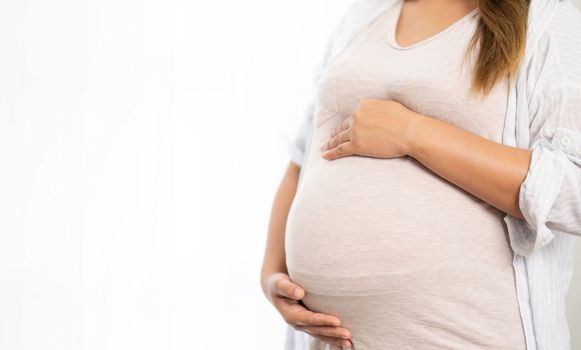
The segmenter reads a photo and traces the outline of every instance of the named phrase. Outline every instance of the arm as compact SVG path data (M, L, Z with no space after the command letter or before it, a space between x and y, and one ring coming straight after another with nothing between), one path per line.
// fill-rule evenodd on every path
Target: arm
M579 59L581 52L581 37L572 34L581 31L581 17L575 8L568 2L560 2L557 17L551 23L531 54L531 59L523 69L526 74L526 101L529 117L529 139L530 163L526 172L526 176L520 185L518 195L518 204L522 216L507 215L504 219L507 225L511 246L517 254L528 256L549 244L557 233L581 236L581 65ZM477 147L473 150L475 159L484 156L483 148ZM514 150L507 153L497 161L505 164L504 158ZM518 163L513 166L522 167L522 160L515 159ZM487 182L493 185L497 182L493 179ZM494 171L499 176L503 175L501 171ZM513 184L514 179L505 181ZM475 185L466 185L472 189ZM485 168L484 173L491 172ZM469 168L475 170L475 165Z
M516 148L496 143L435 119L423 116L417 118L417 123L411 123L410 132L407 143L410 155L439 175L509 214L504 220L509 226L509 236L512 248L520 255L528 256L551 242L556 232L581 236L581 85L570 84L562 86L553 85L535 98L531 104L530 143L529 149Z
M511 246L516 253L527 256L551 242L555 231L581 236L581 85L552 86L550 91L539 96L532 105L531 140L529 149L517 148L495 142L434 118L419 114L394 101L363 99L355 113L349 117L331 134L331 138L323 146L323 158L331 160L355 154L383 158L391 158L409 155L441 177L506 213L504 220L507 224Z
M502 211L519 218L524 217L519 209L519 187L526 175L532 154L529 150L512 147L498 143L437 119L419 114L394 101L367 98L361 100L356 111L331 133L330 138L322 147L324 159L332 160L353 154L382 158L391 158L405 156L411 156L438 175Z
M530 127L532 159L527 176L520 187L519 203L525 220L518 220L509 216L504 218L509 228L511 244L516 253L527 256L551 242L556 232L581 236L581 85L573 85L559 86L555 84L542 94L538 94L531 104L531 120Z
M519 192L520 186L526 176L531 160L531 151L498 143L437 119L416 114L417 120L412 125L407 142L407 153L435 173L502 211L519 219L524 218L519 206Z
M288 213L295 195L300 167L290 161L288 166L276 193L273 203L271 213L268 229L268 233L261 273L261 285L266 295L266 278L272 274L279 272L288 273L285 260L285 230Z
M529 118L529 133L530 141L527 147L531 158L525 177L520 185L518 194L519 216L510 213L504 219L507 225L511 246L517 254L528 256L548 245L557 233L581 236L581 65L579 59L581 52L581 37L572 34L581 31L581 17L575 8L568 2L560 2L557 17L551 23L531 54L531 59L524 68L527 90L525 95ZM511 169L506 169L509 178L504 181L512 184L510 195L514 196L514 175ZM469 153L474 152L474 158L479 159L483 154L484 148L477 147ZM505 163L505 157L514 152L507 149L506 154L498 159L498 163ZM522 160L515 159L515 166L522 167ZM485 180L492 186L497 182L493 179ZM493 171L498 176L502 176L502 171ZM483 173L490 173L491 169L483 169ZM470 189L477 185L466 184ZM469 166L473 172L477 166ZM495 188L490 188L490 192L497 192Z
M298 331L302 331L320 340L333 346L342 346L351 347L353 343L350 342L351 332L341 325L341 321L337 316L310 311L299 301L304 297L306 292L302 287L290 280L286 266L285 251L285 228L289 211L296 192L300 167L292 161L290 161L275 196L271 212L267 241L260 277L262 290L266 297L281 315L288 325Z

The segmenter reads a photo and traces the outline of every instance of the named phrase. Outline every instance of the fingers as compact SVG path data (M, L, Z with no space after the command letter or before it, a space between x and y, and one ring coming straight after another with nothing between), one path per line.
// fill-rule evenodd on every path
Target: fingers
M337 348L339 349L343 349L343 347L348 348L352 348L352 343L348 340L325 336L316 334L312 334L312 336L320 340L333 346L339 347Z
M291 281L286 275L282 275L274 284L275 293L281 296L296 300L299 300L303 298L305 293L304 289L299 286Z
M340 144L333 148L326 151L321 154L321 157L328 160L331 160L355 154L355 146L349 140Z
M341 324L339 319L337 316L314 312L295 302L295 303L281 307L281 312L286 322L293 326L338 326Z
M351 139L351 133L352 131L351 126L353 119L352 115L343 121L339 126L334 129L329 140L325 144L321 145L321 151L323 151L321 157L328 160L331 160L356 154L356 148Z
M305 294L304 289L291 281L288 275L281 273L277 276L273 276L272 290L275 297L271 298L274 304L288 324L293 326L298 325L324 325L339 326L340 322L339 318L335 316L310 311L298 301L303 298Z
M350 131L351 130L347 129L341 131L333 136L326 142L322 145L321 150L326 150L331 149L335 147L339 144L349 141L350 141L351 137L350 136Z
M353 121L353 115L350 116L344 119L339 128L336 132L337 133L343 130L347 130L350 129Z
M329 337L341 339L351 339L351 333L348 329L343 327L327 326L294 326L295 329L307 332L311 334L316 334Z
M275 305L287 323L292 326L318 326L316 325L325 326L339 326L341 323L337 316L314 312L310 311L304 306L293 300L282 298L277 301Z
M346 118L345 118L339 126L335 127L330 136L332 137L336 135L342 131L350 129L353 118L354 117L350 116Z

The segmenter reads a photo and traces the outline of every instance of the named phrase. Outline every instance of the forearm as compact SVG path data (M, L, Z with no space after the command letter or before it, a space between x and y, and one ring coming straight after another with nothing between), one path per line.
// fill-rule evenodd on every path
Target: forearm
M412 123L407 142L408 146L407 153L436 174L500 210L519 219L523 219L518 200L520 187L527 174L531 159L531 150L508 146L480 136L432 117L417 115L416 122Z
M273 273L280 272L287 273L285 253L285 231L287 218L296 190L300 168L293 163L289 163L286 172L283 177L276 193L272 206L268 228L267 239L261 273L261 285L264 291L266 278Z

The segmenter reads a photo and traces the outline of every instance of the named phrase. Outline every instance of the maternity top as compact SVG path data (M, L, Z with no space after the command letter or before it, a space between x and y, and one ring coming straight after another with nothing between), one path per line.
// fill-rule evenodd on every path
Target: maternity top
M526 349L518 306L512 261L513 257L503 219L504 213L435 174L410 156L386 159L358 156L327 160L321 158L319 147L339 124L356 110L360 100L367 97L398 101L415 111L441 120L500 143L507 103L508 83L502 80L484 100L470 94L472 54L463 64L464 54L478 21L479 11L475 10L436 35L408 47L400 47L395 39L395 29L403 1L401 0L369 24L341 54L333 60L321 76L314 114L315 125L304 174L290 209L287 221L285 239L287 266L291 279L305 288L306 293L303 303L311 310L337 315L352 333L352 341L356 350L449 349ZM313 338L311 349L332 349L322 342Z

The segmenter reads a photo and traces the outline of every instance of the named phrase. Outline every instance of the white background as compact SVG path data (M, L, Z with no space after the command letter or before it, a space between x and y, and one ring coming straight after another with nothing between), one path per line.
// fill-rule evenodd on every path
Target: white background
M273 195L288 161L283 135L292 138L310 96L312 70L333 25L350 1L264 0L191 1L181 0L95 0L13 1L0 1L0 350L131 349L281 349L286 325L261 293L259 276ZM581 295L581 265L579 257L569 300L570 328L575 337L573 349L581 348L581 301L570 296Z

